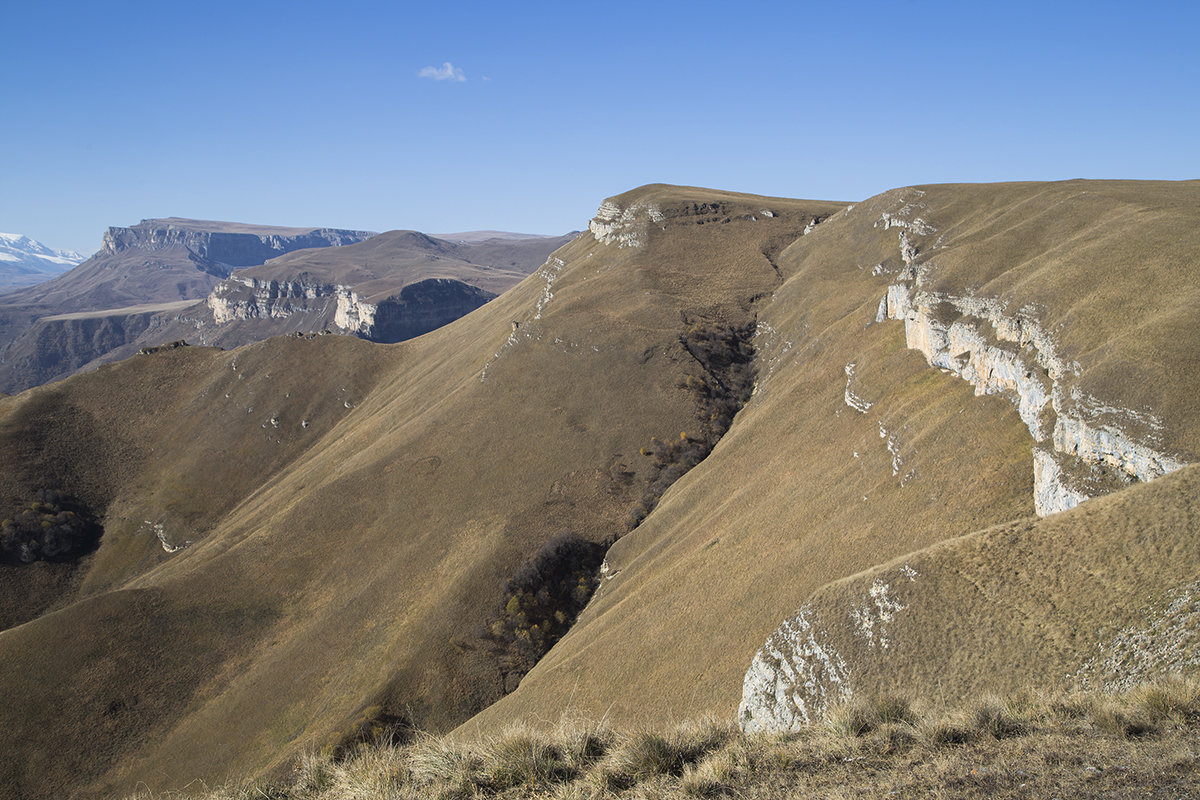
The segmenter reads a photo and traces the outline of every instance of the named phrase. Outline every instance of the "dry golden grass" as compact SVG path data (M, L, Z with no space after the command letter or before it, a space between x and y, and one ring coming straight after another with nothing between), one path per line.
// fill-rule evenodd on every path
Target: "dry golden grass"
M617 798L933 797L938 798L1191 798L1200 790L1200 681L1175 679L1138 687L1123 694L1088 693L1044 695L1027 691L1004 697L987 697L953 710L926 708L897 695L858 698L830 711L822 723L790 735L744 735L734 727L712 720L661 730L641 729L619 732L572 723L547 732L514 726L499 736L467 744L426 735L407 745L363 746L343 761L306 756L295 765L292 780L274 784L238 784L212 790L166 794L138 793L126 800L389 800L494 798L563 800Z
M306 749L320 749L374 704L439 733L460 724L511 688L476 634L502 601L506 581L546 542L566 530L597 543L624 532L624 520L649 480L639 449L652 439L696 429L695 398L679 384L704 372L680 341L695 315L740 328L753 322L752 298L770 290L778 278L764 254L774 238L795 239L816 213L830 213L836 204L759 198L696 190L661 189L662 195L725 203L737 220L700 226L698 216L681 216L670 236L686 245L668 254L603 245L585 235L558 251L564 267L552 265L469 316L412 342L382 347L338 336L272 339L226 353L197 347L140 357L0 402L0 501L16 501L50 483L86 500L106 524L99 549L68 580L47 576L24 618L40 615L47 603L67 613L40 616L0 641L0 689L14 701L0 705L0 723L13 731L0 752L0 782L29 797L52 797L82 789L108 795L147 779L156 790L228 774L269 775ZM623 463L636 474L628 484L614 485L613 469ZM171 542L192 544L166 553L153 531L158 524ZM776 214L771 219L749 220L766 201ZM147 614L134 600L152 597L159 606ZM246 615L207 612L242 605ZM163 669L144 675L147 657Z
M1143 613L1176 602L1163 594L1196 577L1195 477L1188 470L1034 523L1029 433L1006 398L982 396L905 348L902 322L874 323L878 302L899 270L898 232L876 223L914 197L940 230L917 243L946 267L931 275L948 290L1002 296L1014 309L1040 303L1099 399L1162 415L1162 443L1187 461L1200 456L1200 414L1196 414L1195 209L1200 184L1068 183L896 190L843 213L840 205L652 185L616 199L622 204L658 203L663 220L646 215L643 247L616 247L583 235L556 253L561 260L470 315L414 342L380 348L346 340L271 340L226 353L197 348L146 356L0 402L0 498L18 500L48 474L104 512L106 536L75 576L43 575L23 626L0 635L0 722L10 733L0 757L0 782L31 798L126 792L140 779L156 790L218 775L274 775L376 704L438 734L466 722L453 742L501 737L514 720L556 719L568 708L623 729L650 731L663 720L731 713L753 655L784 617L811 600L824 607L856 687L967 697L1075 674L1101 640L1139 641ZM737 786L747 762L785 782L802 780L780 763L829 763L855 777L872 757L891 769L906 752L925 760L894 780L960 768L959 751L1007 753L1030 736L1026 712L996 703L912 725L898 705L868 710L863 736L828 735L828 749L768 748L735 737L692 763L667 733L617 736L587 763L529 733L509 744L525 767L499 766L474 746L427 754L423 775L446 792L665 793L684 781ZM508 696L476 713L511 688L474 636L502 601L506 580L544 543L566 529L597 543L618 532L649 477L639 447L696 428L695 402L682 385L704 371L680 340L698 316L736 329L755 324L757 390L709 456L666 491L646 521L609 550L607 576L578 622ZM890 621L887 662L848 626L881 568L911 554L920 579L891 584L907 609ZM1104 717L1111 741L1125 744L1144 720L1130 709ZM146 520L193 545L165 553ZM846 405L850 377L870 414ZM1156 667L1181 649L1154 648L1146 662ZM849 762L870 741L874 756Z

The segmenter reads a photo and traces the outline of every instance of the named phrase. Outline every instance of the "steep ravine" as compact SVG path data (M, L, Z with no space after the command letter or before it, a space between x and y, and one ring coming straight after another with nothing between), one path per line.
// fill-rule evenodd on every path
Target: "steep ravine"
M624 526L602 542L588 542L566 531L527 561L508 582L503 601L476 636L491 659L495 661L505 696L516 690L524 677L574 625L578 615L604 580L614 576L604 555L610 546L640 525L671 486L710 454L752 394L755 382L756 301L747 301L736 309L724 307L719 315L680 312L677 342L671 349L686 367L678 386L691 397L694 417L686 432L667 432L651 438L631 460L615 457L609 470L611 481L608 493L629 503ZM603 248L586 257L614 246L616 250L643 248L654 233L650 227L670 220L678 226L727 221L738 214L722 203L668 205L640 202L624 207L611 200L603 203L588 227L593 239ZM568 263L552 256L535 275L545 282L540 295L524 320L516 320L508 337L480 372L480 383L486 383L489 367L515 345L540 339L539 321L555 297L554 285ZM763 244L762 256L775 272L772 248ZM339 315L346 301L339 298ZM818 222L813 216L808 229Z

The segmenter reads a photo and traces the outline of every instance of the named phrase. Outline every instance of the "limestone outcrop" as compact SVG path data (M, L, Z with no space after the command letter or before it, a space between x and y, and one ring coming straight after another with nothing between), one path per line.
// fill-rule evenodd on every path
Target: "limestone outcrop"
M236 320L265 319L281 319L303 311L314 310L314 301L336 297L341 287L298 279L289 281L265 280L234 275L218 284L206 300L216 324L222 324Z
M914 553L888 565L826 585L778 627L756 654L744 678L738 721L746 731L791 732L818 721L829 708L856 695L872 696L894 691L910 696L978 697L985 691L1010 691L1033 685L1083 686L1127 689L1139 683L1194 671L1200 663L1200 642L1194 634L1200 610L1196 569L1194 498L1200 469L1194 464L1152 483L1094 500L1095 514L1084 508L1039 519L1014 521ZM1173 522L1162 525L1164 511Z
M748 213L745 208L717 200L699 203L662 205L652 199L640 198L626 205L622 203L622 196L603 201L587 227L598 243L625 248L638 248L645 244L648 232L653 228L664 229L673 222L688 224L726 224L735 219L755 221L775 219L778 212L769 208L762 208ZM801 235L809 234L827 215L818 215L810 217Z
M603 244L615 244L618 248L627 247L641 247L648 225L653 222L661 222L664 218L662 212L655 203L637 203L625 208L610 200L606 200L600 206L595 216L589 223L588 228L597 241Z
M1010 398L1034 440L1035 509L1042 516L1071 508L1086 499L1106 493L1136 481L1148 481L1185 466L1185 460L1156 449L1154 433L1162 428L1162 422L1151 415L1111 406L1080 391L1076 384L1083 367L1061 354L1053 338L1038 321L1038 309L1029 306L1011 313L995 299L957 296L922 289L919 268L912 282L889 285L877 319L903 319L907 346L922 353L929 363L972 383L977 395L996 394Z
M393 343L421 335L462 316L492 299L496 295L460 281L449 279L429 279L408 284L395 293L368 299L351 287L312 281L301 276L294 280L277 281L236 275L219 284L206 301L216 325L253 320L285 320L296 315L305 315L305 329L328 327L376 342Z
M905 266L880 301L875 321L903 320L907 347L922 352L928 363L972 383L977 395L1002 395L1013 403L1035 442L1033 453L1035 509L1040 517L1068 509L1089 498L1105 494L1135 482L1148 481L1183 467L1187 460L1160 449L1157 444L1164 423L1154 415L1120 407L1084 393L1077 385L1085 367L1065 355L1040 318L1042 309L1031 303L1012 310L1001 299L936 291L927 286L933 262L921 258L908 233L930 236L938 231L915 213L925 205L908 203L897 214L883 213L874 227L886 229L899 226L900 257Z

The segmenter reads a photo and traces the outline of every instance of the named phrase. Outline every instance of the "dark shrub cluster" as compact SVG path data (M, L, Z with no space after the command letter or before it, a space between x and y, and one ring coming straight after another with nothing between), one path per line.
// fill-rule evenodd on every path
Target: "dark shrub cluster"
M720 322L700 321L691 324L681 342L703 370L700 376L689 375L680 385L690 391L695 402L698 427L697 433L680 432L679 437L664 441L653 437L650 445L639 452L650 459L650 476L641 498L626 518L627 527L632 530L653 510L662 494L681 476L704 459L729 428L735 415L750 397L754 383L753 324L738 328Z
M752 342L755 326L736 327L717 322L698 322L692 324L682 340L683 345L705 371L702 377L691 377L684 383L692 392L697 405L697 413L705 434L713 445L728 429L733 417L748 400L753 389L755 375L753 366L754 352Z
M637 526L653 509L664 492L685 473L705 458L713 447L707 437L697 437L681 431L678 438L667 441L652 437L650 445L641 449L640 454L649 459L649 480L641 498L627 516L626 523L630 530Z
M522 676L566 633L590 598L598 583L598 570L604 556L605 547L586 540L574 533L564 532L549 541L508 580L503 607L481 634L496 650L505 682L505 691L511 691Z
M100 529L91 516L78 502L59 492L44 490L37 493L37 499L15 515L0 522L0 556L4 561L28 564L39 560L54 561L65 561L73 559L94 547L99 537Z

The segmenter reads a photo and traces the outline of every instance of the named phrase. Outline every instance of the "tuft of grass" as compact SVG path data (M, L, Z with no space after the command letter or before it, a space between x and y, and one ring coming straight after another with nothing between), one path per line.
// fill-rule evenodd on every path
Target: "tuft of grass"
M913 709L911 701L903 696L888 693L877 697L873 702L874 711L880 724L884 725L915 724L917 716Z
M316 795L332 787L334 776L333 763L329 757L309 752L301 755L293 771L293 788L297 793Z
M516 787L541 788L573 779L578 772L565 754L559 742L550 736L522 726L507 729L499 738L485 745L482 771L483 783L493 790L502 791Z
M970 720L978 734L992 737L996 739L1002 739L1023 734L1031 730L1027 704L1011 699L1005 699L987 695L970 711Z
M1141 709L1154 721L1168 719L1185 720L1189 714L1196 714L1200 706L1200 681L1182 679L1178 675L1156 683L1144 684L1134 688L1128 692L1127 696L1131 703Z
M1127 738L1133 738L1151 735L1159 731L1156 722L1148 713L1140 709L1125 707L1117 702L1101 703L1092 713L1093 724L1099 729L1108 733Z
M404 768L405 755L397 747L389 745L364 745L356 748L348 758L329 760L327 785L324 792L332 798L383 798L395 796L405 783Z
M623 737L600 765L598 776L601 786L610 789L623 789L657 776L681 777L686 767L693 766L707 754L721 746L736 734L731 724L707 720L699 723L680 726L666 734L645 730L636 731Z
M580 720L564 720L557 730L561 748L567 763L579 774L591 768L603 758L613 746L616 740L616 734L606 724Z
M476 752L448 739L424 734L406 749L406 765L410 783L420 786L464 787L470 783L482 764L482 760Z
M918 738L928 746L935 749L948 746L965 745L973 739L974 732L970 723L962 714L932 717L920 720L917 726Z
M909 700L899 695L889 693L876 696L857 696L834 706L826 713L823 722L825 728L835 736L855 738L864 736L884 726L906 725L911 726L916 723L917 717Z

